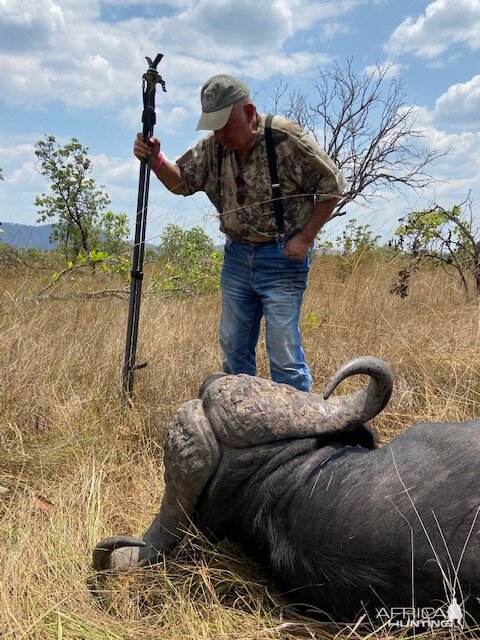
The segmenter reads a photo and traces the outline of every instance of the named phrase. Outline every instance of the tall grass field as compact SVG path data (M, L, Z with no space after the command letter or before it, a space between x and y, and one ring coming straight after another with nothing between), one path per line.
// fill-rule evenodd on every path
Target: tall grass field
M120 287L114 276L102 274L75 276L38 299L46 277L37 270L3 264L0 279L0 377L0 638L5 639L61 640L228 639L353 638L357 639L403 637L406 632L389 630L378 621L364 619L352 625L313 622L292 609L266 574L226 541L214 546L192 530L176 553L158 567L108 580L101 597L91 597L91 548L104 536L122 533L140 536L158 509L163 494L162 439L169 420L181 404L195 396L204 377L221 369L221 357L218 345L219 293L180 300L147 294L142 301L137 361L149 364L136 372L133 403L124 404L120 394L128 299L115 295L89 297L86 293ZM340 270L334 256L315 259L302 312L303 344L314 375L314 389L320 392L338 366L358 355L373 355L388 361L394 373L395 389L391 403L372 423L382 443L417 421L465 420L480 416L480 319L478 298L466 299L458 283L441 269L416 272L406 300L389 293L399 265L380 258L362 262L350 274ZM268 377L268 363L263 345L259 347L259 375ZM345 392L358 388L365 381L351 379L342 384ZM454 631L446 630L437 637L455 637ZM143 289L148 292L148 272Z

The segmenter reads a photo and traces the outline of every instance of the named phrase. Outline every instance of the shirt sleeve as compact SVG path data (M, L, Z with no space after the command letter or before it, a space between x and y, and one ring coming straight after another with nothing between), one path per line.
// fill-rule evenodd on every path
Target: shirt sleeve
M216 146L212 135L208 135L190 149L181 157L176 162L179 167L184 188L184 195L190 195L200 191L206 191L210 198L211 191L216 187L214 176L215 172L214 168L216 160L214 156Z

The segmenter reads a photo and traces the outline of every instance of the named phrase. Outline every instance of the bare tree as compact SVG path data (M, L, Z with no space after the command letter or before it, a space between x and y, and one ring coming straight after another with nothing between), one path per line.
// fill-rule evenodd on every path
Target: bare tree
M310 103L306 95L299 92L288 92L288 86L280 84L274 96L274 113L280 113L297 122L308 131L336 162L348 183L347 189L333 216L343 214L340 210L343 205L356 199L366 202L383 189L396 189L406 186L418 191L434 180L427 172L427 167L444 154L434 150L426 149L422 144L423 133L415 128L414 107L407 104L403 81L390 77L391 66L377 65L369 71L355 73L351 60L347 60L346 67L342 68L336 63L330 71L320 71L315 83L316 95L315 104Z

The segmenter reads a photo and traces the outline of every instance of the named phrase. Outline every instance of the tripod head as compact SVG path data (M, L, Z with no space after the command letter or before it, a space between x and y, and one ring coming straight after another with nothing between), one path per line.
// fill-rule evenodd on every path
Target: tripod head
M152 58L146 57L149 67L143 76L143 100L144 108L142 116L143 130L144 141L148 141L153 134L153 129L156 122L155 105L155 97L156 85L160 84L164 92L166 92L166 86L165 82L157 71L157 67L164 55L159 53L152 62Z

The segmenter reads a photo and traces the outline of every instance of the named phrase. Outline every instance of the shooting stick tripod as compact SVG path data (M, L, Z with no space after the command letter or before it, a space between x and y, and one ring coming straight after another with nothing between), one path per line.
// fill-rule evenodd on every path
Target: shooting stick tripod
M145 367L146 363L136 365L136 352L138 333L145 246L145 240L150 177L149 159L147 158L141 161L140 168L137 207L135 236L132 265L125 354L122 381L122 392L124 399L130 399L133 391L133 379L135 370ZM160 83L164 92L166 89L165 83L157 70L157 66L164 55L158 53L153 61L146 57L149 67L143 76L143 112L142 116L143 128L143 136L146 143L152 136L156 120L155 107L155 99L156 85Z

